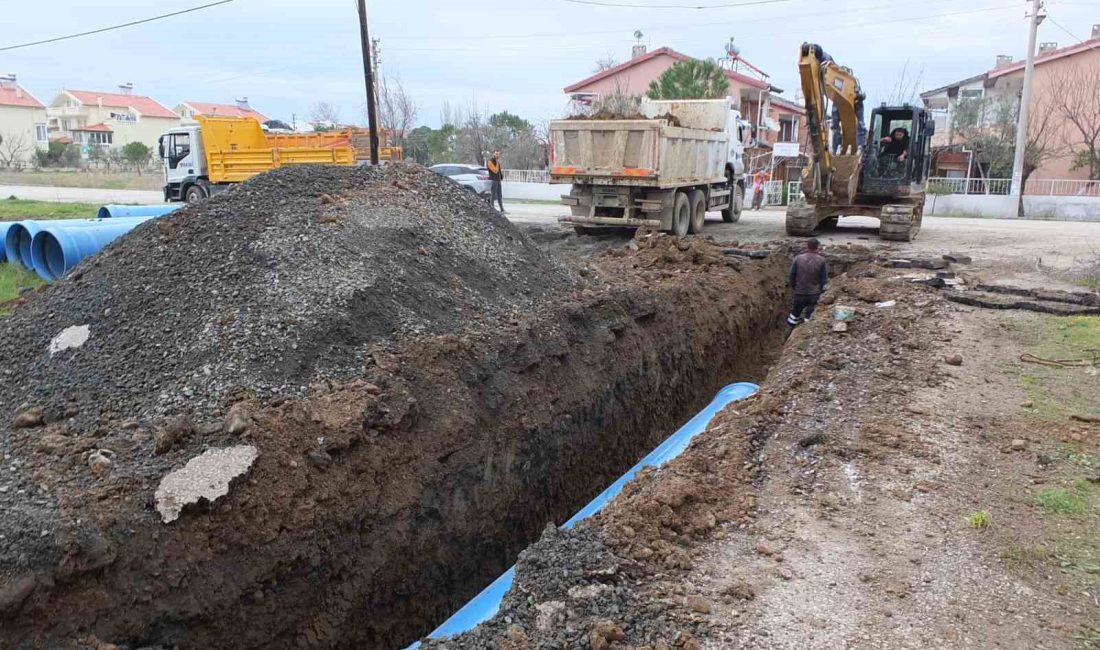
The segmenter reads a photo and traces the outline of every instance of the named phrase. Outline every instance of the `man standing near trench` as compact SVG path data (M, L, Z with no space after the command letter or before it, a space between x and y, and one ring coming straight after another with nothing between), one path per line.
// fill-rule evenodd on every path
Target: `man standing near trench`
M815 237L806 242L806 251L795 257L791 265L789 275L789 284L794 293L792 309L787 318L788 326L795 327L800 323L804 312L806 321L811 319L816 305L827 284L828 277L826 259L819 253L820 243Z
M505 214L502 195L502 171L500 161L500 150L493 152L491 158L487 161L486 166L489 172L491 183L491 192L490 205L492 206L494 201L498 203L501 214Z

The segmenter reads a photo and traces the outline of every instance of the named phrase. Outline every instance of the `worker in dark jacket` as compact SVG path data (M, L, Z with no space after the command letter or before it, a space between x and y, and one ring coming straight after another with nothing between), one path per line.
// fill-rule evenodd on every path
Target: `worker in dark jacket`
M489 172L491 183L491 191L490 206L494 201L499 204L500 212L505 214L502 195L502 170L500 162L500 151L494 151L491 158L488 160L486 165Z
M810 320L820 296L825 290L828 280L826 259L819 253L819 240L811 238L807 242L806 251L795 257L790 268L789 283L794 295L792 309L786 320L792 328L799 323L804 312L806 320Z

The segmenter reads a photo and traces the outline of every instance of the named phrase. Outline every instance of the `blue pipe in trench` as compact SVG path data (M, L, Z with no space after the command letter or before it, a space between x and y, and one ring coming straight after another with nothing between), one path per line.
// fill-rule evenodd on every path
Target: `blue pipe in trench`
M635 477L642 468L661 466L681 454L694 437L705 429L715 414L731 402L747 398L760 388L754 383L740 382L723 387L709 404L562 525L566 529L572 528L578 522L597 513L612 499L621 492L626 483ZM432 639L442 639L466 632L495 615L505 594L512 587L515 571L514 565L427 636ZM421 646L418 640L404 650L415 650Z

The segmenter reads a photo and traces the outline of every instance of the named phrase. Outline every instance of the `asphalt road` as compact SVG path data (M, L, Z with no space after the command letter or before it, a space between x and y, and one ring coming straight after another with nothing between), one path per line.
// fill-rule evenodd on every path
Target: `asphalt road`
M150 204L163 202L163 194L159 191L125 190L19 185L0 185L0 197L6 198L12 196L22 199L56 202L72 203L76 202L96 204L128 203Z

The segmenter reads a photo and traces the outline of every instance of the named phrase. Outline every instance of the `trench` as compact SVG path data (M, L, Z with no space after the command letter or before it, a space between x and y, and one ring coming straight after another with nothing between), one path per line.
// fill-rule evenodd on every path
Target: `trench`
M620 352L590 355L589 360L616 359L614 366L596 362L606 380L603 386L585 387L586 398L579 399L547 422L513 431L474 453L457 453L442 460L446 468L435 488L425 492L411 526L420 528L455 527L442 520L451 513L470 518L472 526L451 543L462 552L436 551L434 566L428 559L420 565L414 583L404 583L408 597L395 600L384 616L395 622L391 634L354 639L354 643L381 648L403 648L431 631L514 563L520 551L536 539L550 521L558 526L708 403L722 386L735 381L761 382L780 353L787 329L784 321L786 297L774 262L757 264L762 276L738 301L713 300L690 315L625 301L626 312L634 310L629 328L620 323L623 302L570 314L568 338L576 340L600 331L609 332L603 347ZM483 377L486 394L501 390L515 378L510 370ZM561 368L546 370L548 386L563 380L552 378ZM523 352L520 364L531 361Z
M10 640L60 640L89 634L133 647L342 648L393 650L422 638L509 567L548 524L561 524L704 406L722 386L737 381L761 382L781 351L785 332L787 256L773 255L765 260L741 260L739 271L723 266L661 269L640 282L624 266L624 280L582 295L551 302L519 322L427 339L374 355L364 377L382 389L337 388L303 402L287 402L257 414L256 443L265 450L250 480L188 526L127 527L125 536L108 531L118 560L109 565L87 565L35 593L9 628ZM322 469L292 465L321 439L342 440ZM330 426L324 414L347 413L347 419Z

